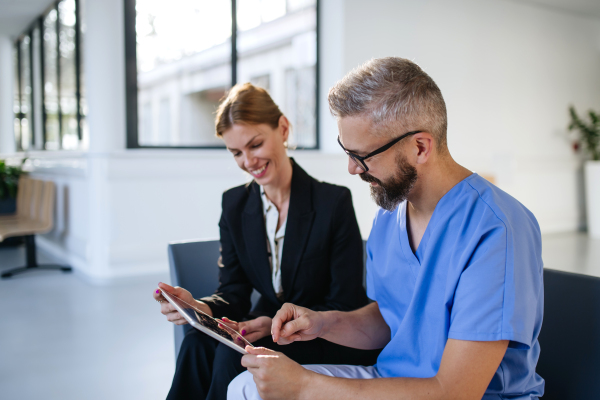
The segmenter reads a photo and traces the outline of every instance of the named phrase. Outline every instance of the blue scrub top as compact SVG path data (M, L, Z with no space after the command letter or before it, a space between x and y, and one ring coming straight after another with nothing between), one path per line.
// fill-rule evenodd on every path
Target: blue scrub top
M439 200L415 254L410 247L406 226L406 201L393 212L378 209L367 245L367 295L377 302L382 315L391 330L391 340L380 354L376 367L383 377L431 377L437 374L447 340L492 341L509 340L509 347L487 390L483 399L534 399L543 394L545 382L535 371L540 349L538 338L543 316L543 265L541 257L541 237L538 223L532 213L516 200L475 173L456 185Z

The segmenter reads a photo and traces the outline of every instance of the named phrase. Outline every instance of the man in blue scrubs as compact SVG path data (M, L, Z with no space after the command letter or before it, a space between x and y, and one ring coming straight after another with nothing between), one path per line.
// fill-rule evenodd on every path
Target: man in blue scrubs
M316 312L290 304L284 305L273 321L273 339L282 344L319 337L342 345L365 349L383 348L375 366L300 366L279 353L264 349L251 349L241 362L249 369L233 381L229 388L228 398L300 399L536 399L544 394L544 381L535 371L540 349L537 338L542 324L543 292L540 230L535 217L519 202L484 179L456 163L448 151L446 140L446 108L441 92L433 80L415 64L405 59L391 57L373 60L351 72L330 90L329 106L338 120L340 144L349 156L348 170L370 183L371 194L379 206L367 245L367 291L374 303L354 312Z

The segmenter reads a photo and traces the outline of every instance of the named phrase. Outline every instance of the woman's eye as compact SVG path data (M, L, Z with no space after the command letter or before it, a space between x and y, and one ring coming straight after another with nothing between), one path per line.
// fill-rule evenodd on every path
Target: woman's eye
M262 146L263 143L261 142L262 143L255 144L250 147L252 148L257 148L261 146Z
M239 157L241 154L241 152L235 152L237 153L233 153L234 158L235 157Z

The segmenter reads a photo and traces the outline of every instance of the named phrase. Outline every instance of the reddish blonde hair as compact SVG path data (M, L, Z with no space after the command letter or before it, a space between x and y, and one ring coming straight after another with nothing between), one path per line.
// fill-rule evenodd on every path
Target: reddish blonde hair
M250 83L236 84L228 93L227 97L220 103L216 113L215 124L216 136L220 137L235 124L243 124L250 125L267 124L275 130L279 125L279 119L283 114L265 89L255 86Z

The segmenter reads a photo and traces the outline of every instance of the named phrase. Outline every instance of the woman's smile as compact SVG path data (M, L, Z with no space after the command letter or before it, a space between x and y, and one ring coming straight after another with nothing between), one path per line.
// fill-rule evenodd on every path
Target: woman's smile
M249 170L250 174L254 177L256 178L260 178L264 176L266 174L268 165L269 165L269 162L268 162L260 168L258 169L253 170Z

